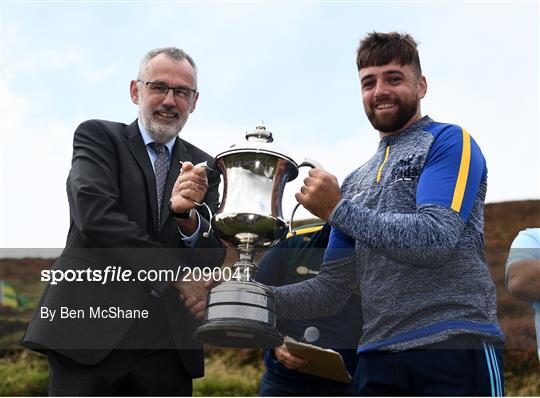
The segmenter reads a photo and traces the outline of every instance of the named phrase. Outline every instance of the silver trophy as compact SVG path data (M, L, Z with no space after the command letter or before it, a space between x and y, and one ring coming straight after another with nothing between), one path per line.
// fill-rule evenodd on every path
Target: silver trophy
M299 165L291 158L274 148L272 135L263 125L259 125L252 131L246 133L246 144L236 145L216 156L215 163L222 173L224 185L221 206L211 220L211 226L217 236L223 241L236 248L239 256L237 261L232 267L232 278L209 291L203 324L194 332L194 337L201 342L216 346L250 348L270 348L283 344L283 338L277 330L273 295L270 288L253 280L258 268L253 259L257 251L270 248L282 239L291 228L283 218L282 211L282 197L286 183L297 177L299 166L320 167L316 162L307 160ZM297 204L291 216L291 224L295 212L299 205Z

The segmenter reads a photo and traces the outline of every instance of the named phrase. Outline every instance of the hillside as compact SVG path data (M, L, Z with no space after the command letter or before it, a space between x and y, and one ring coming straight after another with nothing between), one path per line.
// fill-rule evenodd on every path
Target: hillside
M518 396L523 395L540 396L540 367L536 356L533 317L533 312L530 306L509 296L504 285L504 266L511 242L520 230L529 227L540 226L540 200L531 200L488 204L485 208L485 231L486 255L498 293L498 312L501 325L507 337L505 349L506 394ZM46 371L41 357L29 359L27 354L12 348L24 328L24 322L30 318L31 311L20 312L3 308L1 312L0 329L0 379L12 377L9 369L13 369L13 377L35 378L40 381L25 390L24 385L18 389L0 390L0 395L32 395L44 392L43 386L46 381ZM241 391L241 395L255 394L256 382L238 390L242 372L248 367L253 374L260 374L260 363L252 353L248 356L240 351L222 350L211 350L207 358L207 376L196 383L204 391L203 395L234 395L236 391ZM39 278L40 270L52 266L54 259L0 259L0 278L12 282L18 292L29 297L36 304L42 288ZM223 373L223 358L227 358L227 368L238 366L239 375L232 383L233 387L226 393L222 391L212 391L213 386L225 383ZM27 374L20 369L38 366L40 370L30 376L19 376ZM18 386L21 382L14 382L10 385ZM212 382L220 379L219 383Z

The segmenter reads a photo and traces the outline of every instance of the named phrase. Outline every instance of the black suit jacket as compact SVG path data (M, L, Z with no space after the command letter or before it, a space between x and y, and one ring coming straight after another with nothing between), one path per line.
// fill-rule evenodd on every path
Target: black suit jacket
M122 267L135 273L139 270L169 270L176 271L178 267L219 266L223 255L216 237L200 238L196 249L187 249L181 241L176 222L169 213L168 205L173 185L180 171L180 160L196 163L207 161L212 165L213 157L178 137L175 143L164 195L160 225L158 225L157 198L153 168L136 121L130 125L100 120L90 120L81 124L75 132L72 165L67 182L67 190L70 209L70 226L65 248L52 269L69 270L103 269L108 266ZM204 368L201 346L193 340L192 335L197 323L179 300L170 280L144 282L135 280L127 282L111 282L101 283L84 281L64 282L47 286L22 342L24 346L35 349L51 349L84 364L98 363L122 340L134 322L132 318L110 319L88 319L88 307L117 307L131 309L143 308L151 294L159 294L168 314L168 322L186 370L194 377L202 375ZM214 212L218 208L219 174L215 171L209 174L209 187L205 201ZM85 311L86 319L75 318L59 319L61 306ZM52 322L40 313L41 306L59 310ZM202 229L208 228L208 221L201 217Z

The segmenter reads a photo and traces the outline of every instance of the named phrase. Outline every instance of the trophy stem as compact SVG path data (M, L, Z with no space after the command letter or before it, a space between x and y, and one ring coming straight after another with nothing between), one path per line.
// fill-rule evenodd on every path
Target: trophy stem
M253 260L254 255L256 250L253 246L248 243L245 243L238 246L237 248L239 255L239 260L232 266L233 270L238 269L239 273L234 273L240 277L236 279L240 282L249 282L255 278L255 274L257 273L259 269L257 265Z
M226 281L215 287L208 293L205 321L194 333L196 340L212 345L219 346L245 348L272 348L283 344L283 338L277 330L274 309L274 297L270 288L254 281L254 276L259 268L253 260L256 250L248 241L237 246L239 259L232 267L234 280Z

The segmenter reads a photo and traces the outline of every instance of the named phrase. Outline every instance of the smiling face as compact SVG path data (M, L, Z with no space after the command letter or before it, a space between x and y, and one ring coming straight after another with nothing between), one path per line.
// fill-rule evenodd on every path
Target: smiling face
M169 90L166 94L160 93L143 83L132 80L130 86L130 95L133 102L139 106L139 117L143 125L155 141L164 144L179 134L186 122L190 113L194 111L198 97L198 93L185 97L175 96L173 90ZM162 52L149 61L145 70L139 77L141 81L158 83L170 87L196 89L196 73L187 59L179 61L174 60Z
M409 127L421 118L420 101L425 95L427 90L427 83L424 76L419 76L415 68L410 65L401 65L395 61L382 66L373 66L362 68L359 72L364 110L373 127L383 136L396 134Z

